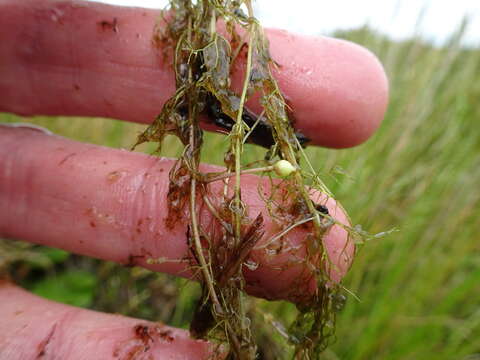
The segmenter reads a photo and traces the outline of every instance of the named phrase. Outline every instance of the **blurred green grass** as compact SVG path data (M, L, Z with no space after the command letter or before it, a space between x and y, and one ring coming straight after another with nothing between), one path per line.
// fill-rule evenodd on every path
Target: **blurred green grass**
M384 64L390 80L391 100L386 118L377 134L365 144L349 150L308 149L308 153L328 186L349 211L353 221L373 234L395 227L401 230L383 239L369 241L359 252L352 270L345 280L345 286L359 296L360 302L350 297L346 307L338 316L337 341L324 355L326 359L480 359L480 185L480 50L461 48L461 28L443 48L435 48L416 39L396 43L365 28L339 34L372 50ZM0 263L9 264L14 277L25 286L47 297L97 309L167 321L174 326L187 327L198 287L185 281L139 269L125 269L113 264L75 257L72 265L70 255L58 262L58 254L39 254L41 247L3 242L0 251ZM36 117L32 121L70 138L108 146L130 148L143 126L102 119ZM211 151L203 154L203 161L221 164L225 139L211 133L207 138ZM294 314L293 306L283 303L268 304L279 319L290 321ZM263 358L280 358L284 356L275 346L269 347L271 340L262 330ZM177 156L182 149L172 138L164 156ZM263 151L249 146L246 156L252 161ZM13 270L20 262L24 267L36 262L33 272ZM3 114L0 121L27 121L16 116ZM63 290L79 296L67 296L50 283L60 280ZM254 304L267 309L266 303L258 299ZM151 153L152 147L146 146L143 150Z

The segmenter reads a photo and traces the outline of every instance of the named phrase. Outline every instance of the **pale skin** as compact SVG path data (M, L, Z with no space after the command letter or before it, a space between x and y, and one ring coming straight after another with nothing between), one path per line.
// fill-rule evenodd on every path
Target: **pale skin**
M13 238L64 249L79 254L147 268L186 277L190 276L184 263L176 261L159 264L147 264L147 257L180 260L186 255L185 222L167 230L163 220L167 208L165 197L171 160L81 143L26 128L0 126L0 237ZM116 7L80 1L26 0L0 0L0 111L26 115L59 115L102 116L143 123L152 122L165 100L175 91L171 67L162 63L151 41L152 30L158 11ZM388 84L382 67L372 54L357 45L340 40L293 35L280 30L268 30L272 56L282 66L274 72L294 111L296 128L312 139L314 145L342 148L354 146L367 140L381 123L388 100ZM189 339L187 332L142 320L78 309L39 298L3 280L0 287L0 357L11 359L59 358L78 359L127 359L132 353L135 359L172 358L204 359L212 349L207 342ZM291 298L286 292L298 274L298 266L279 275L271 266L290 261L288 252L274 259L264 259L259 251L256 259L260 264L258 270L246 274L249 294L271 298ZM338 226L333 226L323 240L336 269L330 273L337 282L349 268L353 252L345 231ZM242 180L242 192L252 218L265 210L256 190L259 178L254 175L245 175ZM345 216L333 201L318 193L311 195L326 202L333 217L346 224ZM289 243L296 244L302 239L301 229L288 234ZM265 239L274 236L272 225L267 222ZM258 111L258 105L253 102L251 108Z

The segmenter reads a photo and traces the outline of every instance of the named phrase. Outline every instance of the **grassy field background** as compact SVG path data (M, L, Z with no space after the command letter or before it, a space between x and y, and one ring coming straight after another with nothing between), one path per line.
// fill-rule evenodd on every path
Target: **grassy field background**
M443 48L434 48L417 39L401 42L393 42L366 29L338 34L370 48L385 65L391 83L391 100L386 118L379 132L364 145L349 150L307 149L327 184L349 211L353 220L372 234L396 227L399 231L385 238L367 242L360 251L351 272L345 280L345 286L359 297L359 302L350 295L345 309L338 316L337 341L323 356L327 359L455 359L474 360L480 357L480 50L460 47L461 28ZM57 250L3 240L0 244L0 270L7 271L22 285L41 295L75 305L164 321L187 328L198 287L185 281L135 268L127 269L108 262L86 259ZM34 122L70 138L115 147L130 147L143 126L102 119L37 117ZM259 324L263 358L281 358L287 355L274 345L267 326ZM203 160L213 163L221 163L222 136L208 135L212 150ZM294 306L280 302L269 306L281 320L290 321L294 315ZM7 114L0 114L0 121L32 121ZM175 156L181 149L172 141L167 156ZM259 150L249 146L247 156L256 157ZM266 301L253 300L255 306L266 309Z

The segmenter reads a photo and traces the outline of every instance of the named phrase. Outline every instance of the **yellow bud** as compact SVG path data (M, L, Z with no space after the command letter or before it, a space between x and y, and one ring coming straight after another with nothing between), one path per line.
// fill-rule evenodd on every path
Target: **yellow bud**
M295 171L297 170L295 168L289 161L285 160L279 160L274 164L273 168L276 174L282 177L284 177L288 176Z

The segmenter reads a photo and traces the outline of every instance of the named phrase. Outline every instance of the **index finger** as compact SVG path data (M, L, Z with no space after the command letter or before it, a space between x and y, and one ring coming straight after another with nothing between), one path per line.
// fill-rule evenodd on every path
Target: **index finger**
M67 115L108 117L143 123L150 123L159 112L163 104L174 92L174 77L170 65L162 62L160 49L152 43L152 30L159 15L159 11L136 8L118 7L81 1L47 0L28 0L22 1L0 0L0 110L27 115ZM357 145L369 138L379 125L384 115L388 97L388 84L382 67L373 54L361 47L349 42L323 37L311 37L295 35L279 30L267 30L273 59L281 65L274 73L295 114L295 127L309 137L314 144L339 148Z

